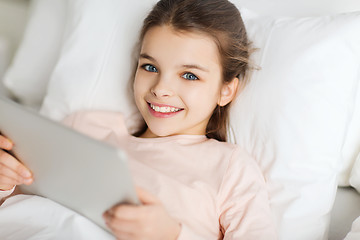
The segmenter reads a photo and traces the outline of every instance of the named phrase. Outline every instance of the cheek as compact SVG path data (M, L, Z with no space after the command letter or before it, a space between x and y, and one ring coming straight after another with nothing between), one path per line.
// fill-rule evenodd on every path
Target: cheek
M143 74L137 72L135 76L133 87L134 94L135 98L140 96L144 95L144 94L149 87L148 85L149 81L144 81L146 80L143 75Z
M133 84L133 93L135 101L137 102L137 101L139 94L139 88L138 88L139 86L137 80L136 82L136 77Z
M201 88L199 89L192 89L191 91L187 90L186 99L184 99L195 111L204 112L204 111L208 112L212 112L215 108L217 104L219 96L219 94L218 89L212 88Z
M145 92L143 88L144 87L141 82L139 78L137 77L135 77L133 87L134 99L137 106L140 111L141 107L142 99L144 98Z

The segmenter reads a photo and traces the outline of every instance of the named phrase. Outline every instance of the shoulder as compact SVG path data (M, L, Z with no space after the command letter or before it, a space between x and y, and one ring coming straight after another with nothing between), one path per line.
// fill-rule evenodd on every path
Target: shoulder
M232 175L233 174L237 172L244 176L247 176L247 179L249 183L254 182L254 181L259 182L262 184L264 183L264 177L259 165L258 164L255 159L248 151L244 149L239 146L237 146L234 150L232 157L229 162L228 173L229 171ZM237 171L235 170L233 169L237 169Z
M233 202L239 201L239 199L250 199L259 194L259 198L263 199L265 202L268 201L267 190L265 179L261 170L259 166L255 160L247 151L240 147L236 146L233 151L231 157L228 161L226 169L224 172L222 180L218 194L218 198L219 202L226 205L228 201ZM245 202L241 201L246 205L245 200Z
M222 187L231 185L235 188L239 188L249 186L253 186L257 185L259 187L264 187L265 181L263 174L258 164L255 159L248 151L241 147L237 145L227 143L229 144L225 144L226 148L231 149L231 154L226 160L226 166L223 175L222 183Z
M265 181L265 179L259 166L253 157L245 150L240 147L236 147L233 152L232 157L228 160L228 165L222 180L221 186L218 192L217 198L217 202L219 209L220 222L224 228L227 238L246 239L262 239L266 236L270 239L276 239L276 233L270 208L269 201L268 187Z
M208 139L206 142L209 148L215 151L219 150L227 152L232 154L235 150L236 152L238 147L239 149L239 146L235 144L227 142L222 142L215 139Z
M221 151L227 155L228 155L227 159L229 165L237 164L242 165L244 164L257 165L254 159L248 151L236 144L225 142L221 142L213 139L209 139L208 142L210 151Z
M73 126L74 125L86 123L91 123L104 124L122 121L123 122L124 121L124 117L122 113L118 112L110 111L92 111L82 110L84 111L79 111L72 113L65 117L62 121L65 125Z
M247 150L236 144L225 142L220 142L211 138L207 142L206 153L203 154L217 159L216 160L218 165L218 171L222 173L222 183L233 183L241 181L242 182L263 181L263 175L258 164L255 159ZM243 176L247 176L244 181Z
M91 137L101 140L103 140L111 133L119 136L120 135L128 134L123 114L119 112L109 111L79 111L71 114L64 118L62 122L65 125Z

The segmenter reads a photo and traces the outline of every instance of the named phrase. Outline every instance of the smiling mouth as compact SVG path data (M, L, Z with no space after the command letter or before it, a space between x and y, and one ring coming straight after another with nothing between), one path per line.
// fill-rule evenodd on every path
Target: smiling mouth
M156 112L161 113L175 113L180 111L184 109L183 108L179 108L168 106L161 106L155 105L151 103L148 103L149 107Z

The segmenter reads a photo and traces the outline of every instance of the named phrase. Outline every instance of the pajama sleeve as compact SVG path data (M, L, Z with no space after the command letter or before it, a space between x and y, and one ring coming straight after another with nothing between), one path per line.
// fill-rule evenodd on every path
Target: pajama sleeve
M181 229L181 231L177 239L178 240L190 240L188 239L195 240L204 240L204 236L199 235L201 234L196 233L188 226L184 224L182 224Z
M4 191L0 190L0 201L5 198L12 194L15 188L14 186L12 189Z
M241 149L237 148L231 158L218 195L220 219L219 219L224 239L268 240L277 239L277 234L275 228L274 220L270 208L267 190L264 178L258 166L251 156Z

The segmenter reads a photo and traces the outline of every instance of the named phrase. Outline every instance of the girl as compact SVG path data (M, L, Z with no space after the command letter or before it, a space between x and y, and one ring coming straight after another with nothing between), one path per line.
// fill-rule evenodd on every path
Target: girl
M133 85L135 103L143 118L145 125L133 136L127 133L122 115L118 113L99 111L78 112L69 116L63 122L82 132L120 147L127 151L131 173L137 186L137 192L142 206L116 205L103 214L107 225L118 239L257 239L277 239L272 222L264 180L258 167L248 154L237 146L225 142L229 107L237 92L238 86L244 82L248 68L249 44L241 17L236 7L226 0L160 0L146 18L141 32L137 65ZM0 154L0 189L10 191L15 185L32 183L32 177L30 171L3 150ZM3 137L0 137L0 147L10 150L13 145Z

